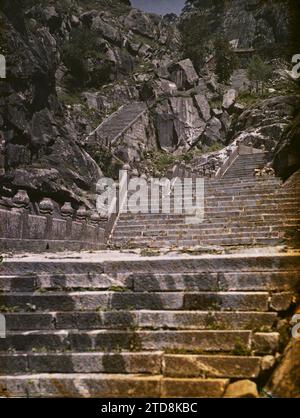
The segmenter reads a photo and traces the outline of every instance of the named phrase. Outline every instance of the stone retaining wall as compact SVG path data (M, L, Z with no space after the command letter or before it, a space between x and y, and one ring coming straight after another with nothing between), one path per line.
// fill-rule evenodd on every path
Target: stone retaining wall
M76 251L84 249L88 250L105 248L104 230L100 226L100 220L97 213L90 214L85 208L81 207L77 212L73 210L70 203L66 203L61 209L61 214L53 214L52 203L51 199L45 199L39 204L39 214L30 213L26 191L19 191L15 200L10 208L0 207L0 251L36 251L40 252L45 251L58 251L67 250ZM20 196L23 196L23 204L20 203Z

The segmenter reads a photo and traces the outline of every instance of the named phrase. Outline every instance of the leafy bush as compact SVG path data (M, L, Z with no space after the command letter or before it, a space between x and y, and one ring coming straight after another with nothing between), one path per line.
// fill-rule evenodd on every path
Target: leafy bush
M231 74L232 76L234 70L238 67L238 60L236 55L231 48L229 43L226 39L218 38L215 42L215 50L216 68L216 72L218 79L219 83L226 83L230 80Z
M88 28L76 28L71 31L69 41L64 45L62 53L62 60L75 80L78 85L85 85L89 83L94 86L100 86L110 80L109 77L111 68L111 64L106 60L104 55L100 52L97 43L97 34ZM94 68L89 72L88 62L89 58L95 60Z
M257 92L258 92L260 87L263 94L265 83L268 82L272 74L272 67L266 63L257 55L255 55L251 60L248 66L247 71L248 77L251 82L255 84L256 93Z

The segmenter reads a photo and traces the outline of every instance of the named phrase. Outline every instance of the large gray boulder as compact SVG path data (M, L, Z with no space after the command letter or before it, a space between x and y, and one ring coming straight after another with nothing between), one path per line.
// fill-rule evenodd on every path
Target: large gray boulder
M100 35L105 39L113 43L121 46L122 40L122 36L118 29L117 29L108 23L103 20L100 15L98 15L92 19L92 23L91 28L96 33Z
M195 98L196 105L200 113L200 114L204 121L208 121L211 117L211 109L208 101L205 95L196 95Z
M237 94L236 90L232 89L229 89L225 94L223 97L223 101L222 105L223 109L227 111L231 111L233 108L235 104L237 98Z
M175 116L174 124L175 134L177 138L177 142L179 146L188 147L192 146L197 142L204 131L206 126L206 124L200 117L196 107L194 106L193 98L175 97L170 99L170 103L172 111Z
M206 124L199 115L198 110L195 105L192 97L172 97L168 100L165 100L156 107L156 124L158 135L158 140L161 147L166 148L170 150L174 150L179 147L183 149L188 149L196 143L197 143L204 131L206 126Z
M162 96L166 97L170 97L176 94L177 90L177 87L175 83L169 80L163 79L156 79L148 82L143 85L140 95L142 100L157 99Z
M134 32L139 34L150 38L154 38L158 33L156 24L157 25L161 19L157 14L157 16L145 13L141 11L136 9L132 9L126 17L125 16L124 23L126 28Z
M171 75L171 80L175 82L179 90L186 90L190 88L195 87L199 80L199 77L195 69L191 60L189 59L185 59L174 64L169 67L169 71Z
M221 141L223 142L225 138L225 136L222 130L222 125L221 121L217 118L216 117L212 117L210 121L208 122L204 133L201 140L201 143L209 147Z

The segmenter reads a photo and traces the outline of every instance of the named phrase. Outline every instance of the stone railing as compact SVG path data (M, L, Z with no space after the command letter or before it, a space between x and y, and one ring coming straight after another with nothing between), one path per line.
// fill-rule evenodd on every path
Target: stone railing
M215 177L220 179L221 178L222 178L227 171L236 160L240 154L240 146L238 145L232 150L231 151L228 157L224 163L217 171L215 174Z
M90 212L83 205L76 211L72 208L71 203L67 202L61 207L56 204L49 198L43 199L39 204L35 205L36 211L32 211L32 205L26 191L20 190L11 200L3 198L0 205L0 251L39 251L53 251L72 250L70 251L101 249L105 249L105 242L104 231L101 227L101 219L97 212Z

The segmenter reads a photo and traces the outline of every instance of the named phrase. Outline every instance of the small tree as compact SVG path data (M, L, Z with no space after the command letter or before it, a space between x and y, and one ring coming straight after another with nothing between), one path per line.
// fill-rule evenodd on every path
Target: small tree
M198 13L193 15L186 19L183 19L180 25L181 32L184 58L190 58L192 61L197 71L200 71L205 62L205 58L208 53L207 41L208 29L207 22L204 15Z
M220 83L227 83L232 75L234 70L238 67L238 60L236 55L231 48L229 43L226 39L218 38L215 42L215 48L216 70L217 78Z
M272 74L272 70L271 66L264 62L259 56L255 55L251 60L248 66L247 72L249 80L250 80L253 84L254 82L256 91L257 93L261 87L261 92L263 93L265 85L265 84L270 78Z

